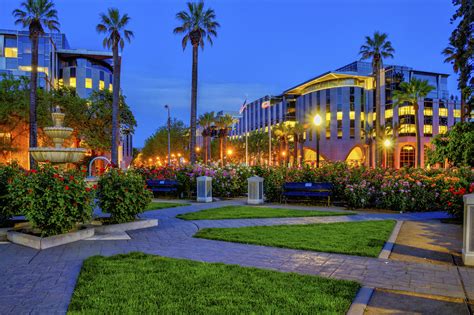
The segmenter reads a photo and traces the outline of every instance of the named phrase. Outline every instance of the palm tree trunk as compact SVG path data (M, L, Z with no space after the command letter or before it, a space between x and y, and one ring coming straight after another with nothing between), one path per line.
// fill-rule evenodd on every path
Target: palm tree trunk
M298 165L298 135L296 134L293 135L294 139L293 144L294 142L293 158L294 158L293 165L296 166Z
M419 115L419 107L418 103L414 103L415 115L415 123L416 149L416 163L415 167L421 167L421 137L419 127L420 127L418 115Z
M224 165L223 156L223 137L221 136L219 136L219 140L220 152L220 157L222 167Z
M207 164L207 136L203 136L203 148L202 148L204 152L204 164Z
M32 67L31 72L30 93L29 124L29 146L30 148L38 146L38 142L37 115L37 96L38 56L38 33L34 30L30 30L32 45L32 54L31 63ZM30 153L30 169L36 168L36 162Z
M300 142L300 153L301 157L300 162L300 166L303 166L304 164L304 144L303 140L301 141Z
M376 71L376 95L375 99L376 113L376 117L375 126L376 130L375 149L375 163L376 167L381 167L381 146L382 140L381 123L380 125L381 117L381 89L380 66L380 62L376 60L375 66L376 65L374 71Z
M198 44L194 45L193 46L192 72L192 80L191 103L191 108L190 127L191 131L190 140L190 160L191 164L195 164L196 160L195 145L196 147L196 123L197 101L197 92L198 70Z
M119 138L120 129L119 126L119 109L120 87L120 63L121 63L118 50L118 43L114 43L112 50L113 50L113 90L112 113L112 141L111 156L112 162L115 166L119 166L118 156Z

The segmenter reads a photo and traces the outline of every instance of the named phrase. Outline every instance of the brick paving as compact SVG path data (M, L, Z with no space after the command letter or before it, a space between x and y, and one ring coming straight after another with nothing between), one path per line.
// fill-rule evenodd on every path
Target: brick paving
M401 220L425 220L443 217L443 213L403 214L361 214L354 216L325 217L313 218L197 221L185 221L174 218L176 214L240 203L242 201L222 201L209 204L195 204L190 206L147 212L142 216L159 219L159 227L129 232L131 240L109 241L82 241L41 251L28 248L9 243L0 244L0 314L64 314L67 309L83 260L93 255L112 255L137 251L170 257L190 259L209 262L219 262L291 272L358 281L364 285L385 289L390 289L461 298L465 295L455 266L437 265L362 257L258 246L192 238L199 228L214 226L230 227L255 225L300 224L323 222L394 219ZM474 269L462 267L458 271L463 277L469 297L474 299Z

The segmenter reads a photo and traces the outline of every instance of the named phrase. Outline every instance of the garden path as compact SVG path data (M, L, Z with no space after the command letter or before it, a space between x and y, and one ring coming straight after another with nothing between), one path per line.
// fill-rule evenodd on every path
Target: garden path
M0 243L0 314L12 313L17 314L64 314L67 309L83 260L92 255L112 255L137 251L170 257L190 259L209 262L217 262L322 276L331 278L355 280L366 286L462 298L467 294L469 298L474 299L474 269L470 268L409 262L287 249L234 243L192 238L199 228L215 226L230 227L255 225L300 224L323 222L394 219L399 220L426 220L444 217L444 213L436 212L417 214L376 214L364 213L354 216L348 216L312 218L197 221L186 221L174 218L178 214L235 204L242 204L241 200L235 201L221 201L210 204L193 204L189 206L146 212L143 217L159 219L159 227L129 232L131 240L101 241L82 241L41 251L8 243ZM463 289L461 278L465 284L470 284Z

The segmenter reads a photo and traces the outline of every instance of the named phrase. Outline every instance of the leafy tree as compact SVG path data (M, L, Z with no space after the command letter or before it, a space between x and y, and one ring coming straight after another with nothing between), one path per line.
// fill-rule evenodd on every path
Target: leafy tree
M105 34L106 36L103 41L103 45L109 49L112 49L113 57L113 96L112 109L111 152L112 163L118 166L118 152L120 128L119 123L120 113L119 115L120 91L120 82L121 60L121 56L119 56L119 48L123 51L125 41L130 42L134 35L132 31L125 29L131 18L127 14L121 15L118 9L114 8L109 8L107 14L103 13L100 14L100 22L96 27L97 32Z
M204 145L204 163L207 164L209 159L210 159L210 139L212 135L212 127L215 121L215 117L214 112L209 112L202 114L199 118L198 123L202 129L202 134Z
M456 124L445 134L439 134L432 139L431 141L433 148L428 150L428 160L430 164L443 163L447 160L451 164L455 166L465 166L474 167L474 122L461 122Z
M44 28L48 29L50 31L59 31L59 24L56 10L54 8L54 2L50 0L28 0L21 3L21 8L13 10L13 15L15 18L15 24L21 24L24 28L28 28L32 46L31 68L31 72L29 108L29 147L37 147L38 143L37 136L38 129L37 116L37 85L38 63L38 50L39 37L45 33ZM30 156L30 168L35 168L35 162L32 156Z
M298 163L298 155L302 156L299 162L301 166L303 164L304 154L304 134L306 131L306 129L304 125L298 122L292 127L292 129L291 130L293 134L294 144L294 153L293 151L294 159L294 164L297 165ZM298 145L300 147L300 151L298 154Z
M204 40L206 39L212 46L213 42L212 37L217 37L217 28L220 27L219 23L215 20L216 16L213 9L204 9L204 1L198 2L187 2L187 11L181 11L176 14L176 18L180 22L180 26L176 27L173 32L176 34L184 34L182 41L183 51L186 47L188 42L190 42L193 48L192 61L192 78L191 101L190 136L190 159L191 163L195 163L196 159L196 154L195 150L196 144L196 123L197 101L198 64L198 47L204 48Z
M373 73L375 77L376 93L375 97L376 117L375 127L376 131L375 144L376 152L375 157L376 166L381 166L381 149L382 133L380 120L381 118L381 78L380 74L383 67L383 58L393 58L393 54L395 51L391 43L388 39L388 35L384 33L375 32L372 38L366 35L366 41L360 48L360 54L362 60L372 59L372 65Z
M158 156L163 157L167 156L168 152L167 146L168 142L168 129L166 125L159 127L153 135L146 139L145 144L141 152L142 153L142 157L145 161L150 158L154 159ZM186 151L188 147L188 129L181 120L174 119L171 121L170 136L170 142L171 152L179 152L181 153Z
M248 146L249 155L258 157L257 158L257 160L258 164L262 164L262 160L264 157L268 147L268 134L264 132L254 131L249 133L248 140Z
M225 115L217 117L215 121L215 125L217 129L219 141L219 148L221 165L225 164L224 163L224 157L226 153L227 149L227 138L229 134L229 130L232 126L234 122L234 120L232 116L228 114L225 114Z
M113 118L113 94L107 90L102 90L100 91L94 91L91 95L88 101L88 105L85 112L85 119L82 128L78 129L78 136L84 138L87 146L88 147L94 150L103 151L108 151L111 146L111 136L113 128L112 124ZM124 96L120 94L119 111L122 132L128 132L133 133L137 124L134 116L128 105Z
M393 98L394 102L397 106L401 104L406 103L413 105L415 112L414 118L415 120L416 150L416 167L421 167L421 137L420 133L419 110L419 100L424 98L435 88L429 84L427 80L420 80L415 78L411 78L410 82L402 82L400 85L400 90L395 90L393 93Z
M456 11L451 19L451 23L458 21L458 25L453 31L449 39L449 45L442 52L445 57L445 62L452 64L454 72L458 74L458 87L461 93L461 118L464 122L470 115L474 101L473 92L474 78L473 74L474 68L474 34L473 36L474 6L471 0L452 0L453 4L457 7Z

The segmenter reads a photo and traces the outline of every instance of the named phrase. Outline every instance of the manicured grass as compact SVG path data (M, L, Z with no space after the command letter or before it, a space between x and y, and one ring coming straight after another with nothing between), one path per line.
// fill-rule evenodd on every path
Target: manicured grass
M340 212L322 211L302 210L264 207L248 206L226 206L224 207L204 210L196 212L176 215L178 218L188 220L202 220L206 219L208 220L231 219L256 218L273 218L296 217L330 216L345 215L352 215L357 213L349 212Z
M138 253L108 257L96 256L87 259L84 263L69 308L68 314L252 314L344 314L348 309L360 286L355 282L321 278L314 276L310 276L229 265L167 258Z
M178 207L181 206L186 206L190 204L184 203L178 203L160 202L152 202L146 207L145 211L156 210L168 208Z
M370 221L297 225L262 226L235 228L209 228L198 231L195 237L217 240L269 246L296 249L364 256L377 257L383 247L385 242L389 237L395 225L395 221L388 220L386 221Z

